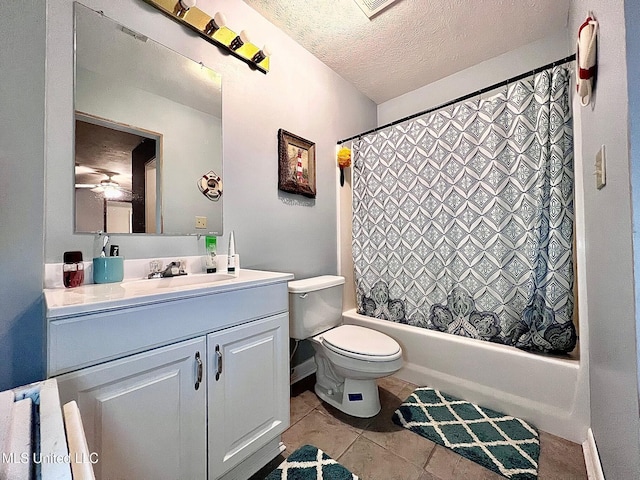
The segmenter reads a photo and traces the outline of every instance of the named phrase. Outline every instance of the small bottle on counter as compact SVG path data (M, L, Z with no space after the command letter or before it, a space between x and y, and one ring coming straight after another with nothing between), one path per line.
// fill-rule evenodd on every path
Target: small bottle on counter
M227 271L231 274L236 274L236 246L234 234L234 231L231 231L229 236L228 257Z
M84 268L82 252L80 251L70 251L68 252L64 252L63 257L63 283L66 288L73 288L82 285L84 281Z

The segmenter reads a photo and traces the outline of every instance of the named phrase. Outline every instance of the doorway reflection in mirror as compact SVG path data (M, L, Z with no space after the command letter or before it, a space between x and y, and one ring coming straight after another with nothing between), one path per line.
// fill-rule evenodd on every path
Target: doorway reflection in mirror
M161 156L159 134L78 113L76 117L75 166L76 214L76 231L81 232L139 233L155 233L159 231L158 224L160 212L157 189L160 182L157 177L160 172L157 166Z

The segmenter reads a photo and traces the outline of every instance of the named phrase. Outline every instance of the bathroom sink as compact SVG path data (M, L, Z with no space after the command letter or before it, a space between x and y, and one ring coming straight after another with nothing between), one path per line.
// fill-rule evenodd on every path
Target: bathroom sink
M121 284L124 289L133 292L140 294L145 293L151 293L163 290L190 286L192 287L205 286L227 280L237 278L233 275L224 273L214 273L212 274L193 274L171 277L152 279L138 280L130 282L125 282Z
M236 278L234 275L222 273L215 273L211 274L198 274L186 275L156 279L149 279L150 282L158 284L157 288L171 288L181 286L194 286L202 284L203 285Z

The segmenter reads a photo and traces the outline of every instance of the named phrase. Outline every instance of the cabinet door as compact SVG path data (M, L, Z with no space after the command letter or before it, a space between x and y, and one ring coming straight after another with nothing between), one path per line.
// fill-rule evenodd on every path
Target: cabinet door
M79 406L90 451L98 453L98 461L93 467L98 479L193 479L206 478L206 385L203 372L201 382L197 383L199 371L204 372L206 344L204 336L200 338L153 350L57 377L60 396L63 402L76 400Z
M212 334L208 336L209 452L209 480L216 479L283 432L289 426L289 368L288 345L288 315L285 313Z

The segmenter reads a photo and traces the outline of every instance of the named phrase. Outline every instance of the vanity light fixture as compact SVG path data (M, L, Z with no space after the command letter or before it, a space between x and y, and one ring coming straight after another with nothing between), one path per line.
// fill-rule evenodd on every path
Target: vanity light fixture
M143 0L148 4L156 8L166 15L194 31L202 37L222 50L243 61L252 68L266 74L269 70L271 52L266 46L261 49L252 43L246 30L242 30L239 35L226 26L226 18L220 11L212 17L196 7L197 0Z

